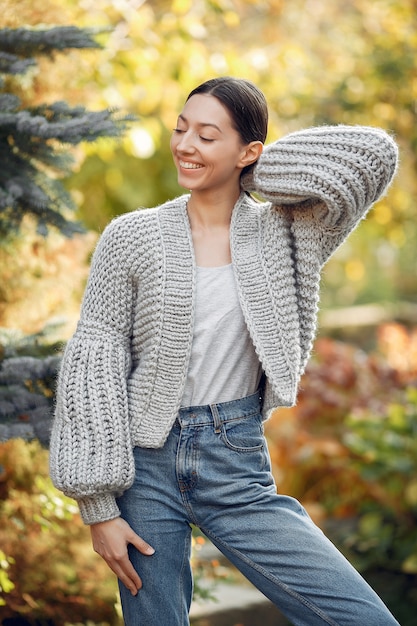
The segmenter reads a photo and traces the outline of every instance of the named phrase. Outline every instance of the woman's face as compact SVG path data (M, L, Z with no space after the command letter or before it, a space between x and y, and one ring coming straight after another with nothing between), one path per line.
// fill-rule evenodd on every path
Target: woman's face
M178 174L178 183L183 187L192 191L199 192L214 190L236 193L240 186L239 180L242 168L249 163L244 159L247 152L246 147L239 134L232 125L232 120L228 111L216 97L206 94L196 94L187 101L179 117L171 139L171 149Z

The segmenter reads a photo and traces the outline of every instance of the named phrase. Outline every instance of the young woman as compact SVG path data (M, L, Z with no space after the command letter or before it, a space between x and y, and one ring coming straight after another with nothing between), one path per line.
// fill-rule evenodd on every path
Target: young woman
M61 369L51 447L51 473L56 486L78 501L83 521L91 526L93 546L119 578L125 624L129 626L187 626L192 590L190 563L190 523L195 525L297 626L391 626L397 623L373 591L316 526L296 500L276 493L262 424L276 406L293 406L315 333L320 269L387 188L395 172L397 156L395 142L382 130L365 127L329 126L292 133L263 149L267 131L267 107L263 94L250 82L229 77L210 80L194 90L188 98L172 135L171 147L180 185L191 192L156 208L132 212L115 219L104 232L95 253L77 330L67 347ZM248 192L256 192L265 202L255 201Z

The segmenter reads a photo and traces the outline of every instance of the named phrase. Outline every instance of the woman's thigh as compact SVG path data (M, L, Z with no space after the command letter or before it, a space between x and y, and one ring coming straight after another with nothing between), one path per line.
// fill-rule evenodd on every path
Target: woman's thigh
M129 557L142 580L143 586L135 597L120 583L119 585L124 618L126 626L159 626L164 623L174 626L189 626L188 614L192 595L192 577L190 565L191 530L175 486L175 461L172 465L173 441L168 441L166 450L135 449L136 477L134 484L118 501L122 516L139 536L146 540L156 551L152 556L144 556L132 546L129 546Z
M217 521L211 516L210 526L201 528L236 567L257 587L297 626L320 626L327 624L334 626L357 626L362 623L368 626L399 626L376 594L336 548L313 523L296 500L282 496L277 496L277 501L266 506L260 503L250 507L239 507L229 514L223 513Z

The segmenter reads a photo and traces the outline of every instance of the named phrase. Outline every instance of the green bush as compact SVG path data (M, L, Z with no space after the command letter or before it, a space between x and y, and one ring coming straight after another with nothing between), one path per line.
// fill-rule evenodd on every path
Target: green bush
M118 619L116 604L116 583L104 562L91 549L89 531L81 522L74 502L56 491L48 477L48 452L36 441L30 442L14 439L0 444L0 543L2 550L0 557L0 597L2 618L21 618L21 623L38 624L46 623L63 624L70 622L85 622L93 616L96 623L116 624Z
M357 566L381 592L403 626L416 624L417 606L417 389L413 387L405 390L403 402L388 405L384 414L376 415L368 411L358 412L348 417L346 421L347 431L343 440L352 454L350 462L370 488L367 496L359 503L356 522L343 537L336 533L340 545L345 548Z
M417 388L410 388L405 392L404 403L389 404L384 415L374 415L367 411L349 416L346 422L348 429L344 439L345 443L352 454L352 464L367 483L380 486L370 491L369 496L361 502L359 507L360 523L357 534L350 541L363 556L363 565L375 564L412 574L417 574Z

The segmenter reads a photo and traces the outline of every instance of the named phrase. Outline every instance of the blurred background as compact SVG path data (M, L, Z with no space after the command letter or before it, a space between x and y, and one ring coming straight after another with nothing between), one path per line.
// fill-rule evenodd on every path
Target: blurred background
M85 232L70 232L56 225L41 229L32 211L23 212L17 227L0 229L0 612L1 624L119 624L115 583L89 546L88 531L80 524L74 503L53 490L47 475L47 434L54 395L54 382L63 345L75 328L91 254L100 232L115 215L138 208L154 206L180 193L169 149L170 134L188 91L213 75L232 75L250 79L264 91L270 106L269 142L301 127L337 123L379 126L393 134L400 147L401 162L398 175L389 192L326 266L322 283L320 330L311 364L303 380L298 407L275 414L266 428L279 491L298 497L366 577L375 585L403 626L417 624L417 280L416 272L417 104L417 0L346 0L340 3L323 0L195 0L0 0L0 29L42 30L72 26L86 30L97 45L45 51L40 44L30 52L35 62L23 72L5 75L0 92L18 96L20 111L59 102L93 111L110 110L113 120L125 120L119 139L104 135L87 141L45 140L58 154L69 152L73 160L65 172L47 174L59 179L74 204L71 210L64 200L58 211L69 223L79 220ZM226 581L235 574L215 559L200 559L199 548L205 540L195 535L195 568L201 600L206 582ZM14 49L23 58L28 48ZM7 165L0 155L0 172ZM0 123L6 124L4 106Z

